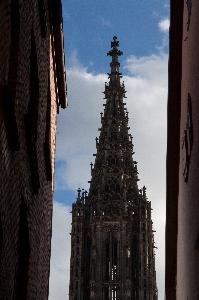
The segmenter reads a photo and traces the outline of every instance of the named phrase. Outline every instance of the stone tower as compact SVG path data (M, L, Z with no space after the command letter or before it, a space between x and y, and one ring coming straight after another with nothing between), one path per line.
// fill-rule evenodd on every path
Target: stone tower
M137 164L132 158L133 150L132 137L128 132L128 113L124 106L125 90L124 83L119 82L123 75L119 72L120 63L117 58L123 54L118 48L119 44L116 36L111 43L112 50L107 53L113 58L110 64L109 83L106 83L104 92L106 101L104 113L101 113L101 120L100 137L95 139L97 150L94 167L91 163L91 179L89 192L78 190L78 197L72 208L71 256L70 285L69 300L86 300L90 299L101 300L157 300L157 294L154 249L154 241L151 216L151 203L147 200L145 187L139 191L137 183L138 179Z

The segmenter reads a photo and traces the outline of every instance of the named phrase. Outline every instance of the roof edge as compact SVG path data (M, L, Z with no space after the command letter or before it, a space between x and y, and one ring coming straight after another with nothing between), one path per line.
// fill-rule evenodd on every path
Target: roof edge
M51 0L51 9L52 23L54 39L55 55L56 66L57 72L57 80L58 90L59 100L59 104L62 108L66 108L68 104L67 101L67 88L66 77L65 60L64 43L63 26L62 9L62 5L61 0Z

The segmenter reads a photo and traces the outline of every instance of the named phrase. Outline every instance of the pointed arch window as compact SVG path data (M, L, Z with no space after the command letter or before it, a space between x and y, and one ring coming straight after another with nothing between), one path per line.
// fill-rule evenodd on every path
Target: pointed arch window
M29 234L28 221L27 212L27 208L23 199L22 198L20 209L19 224L18 239L17 260L16 273L15 296L14 300L26 300L27 298L28 275L29 271L29 261L30 251Z
M112 243L112 280L116 280L117 278L117 248L118 244L117 246L117 241L114 239Z
M111 234L110 239L105 240L105 278L107 282L111 280L111 281L115 281L117 278L117 260L118 254L117 256L118 248L117 241ZM116 300L117 298L117 287L114 285L108 285L104 290L104 298L105 300L112 299Z

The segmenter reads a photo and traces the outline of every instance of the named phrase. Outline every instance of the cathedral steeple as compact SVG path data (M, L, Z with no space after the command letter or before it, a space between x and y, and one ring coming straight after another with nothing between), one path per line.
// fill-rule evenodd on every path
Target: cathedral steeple
M97 153L94 167L92 170L92 178L89 193L88 202L92 202L93 207L97 201L100 211L107 208L108 203L112 205L114 204L114 210L121 210L125 213L137 201L130 196L138 192L137 185L138 177L137 166L137 162L133 161L132 155L133 151L132 137L128 132L128 113L126 109L123 100L125 96L125 89L124 84L119 82L123 75L119 71L120 64L117 57L123 54L117 47L120 45L115 36L111 45L113 49L106 54L112 56L112 62L110 63L111 71L109 74L109 82L105 84L104 99L106 99L104 113L101 118L102 127L100 129L99 127L100 135L99 139L96 138Z
M94 167L91 162L91 178L88 196L78 190L78 199L73 205L72 215L71 252L71 265L70 300L86 300L90 299L97 300L145 300L157 300L157 295L154 254L154 246L151 215L151 203L147 200L145 187L139 191L137 184L138 179L137 162L133 160L133 150L132 137L128 132L128 114L124 104L125 90L124 83L119 82L123 75L119 72L120 63L117 58L123 54L118 48L119 44L116 36L111 43L112 50L107 53L113 58L110 64L109 82L105 84L104 98L106 101L104 111L101 115L100 137L96 139L96 150Z

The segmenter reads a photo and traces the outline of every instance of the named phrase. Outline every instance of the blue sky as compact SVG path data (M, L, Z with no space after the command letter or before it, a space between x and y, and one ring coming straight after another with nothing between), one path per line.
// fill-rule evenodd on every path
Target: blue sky
M90 180L90 163L94 161L93 153L95 153L95 137L99 137L100 113L103 109L103 101L104 82L108 81L107 74L109 70L110 57L107 56L112 38L115 34L120 42L120 49L124 54L120 57L121 69L127 92L126 106L129 112L129 123L134 145L134 158L138 163L138 167L140 182L139 187L146 185L148 198L152 202L153 212L152 217L154 222L155 240L157 244L156 259L157 280L159 291L159 300L164 300L164 242L165 220L165 174L166 152L166 122L167 88L168 42L169 18L169 1L161 0L120 0L69 0L63 2L63 14L68 94L69 105L67 109L61 110L58 119L55 183L55 195L53 221L52 252L50 278L50 287L49 300L63 300L68 298L70 251L71 204L75 201L78 187L89 189L88 181Z
M71 67L70 57L77 51L78 60L86 67L88 71L96 73L107 72L107 64L106 55L108 43L115 34L119 39L126 57L130 55L143 56L149 55L158 51L158 48L162 46L162 34L156 25L163 19L168 17L169 11L168 1L162 0L144 0L140 1L136 0L90 0L86 1L74 0L72 1L63 1L63 13L66 56L70 59L66 61L67 67ZM125 59L121 58L121 63Z

